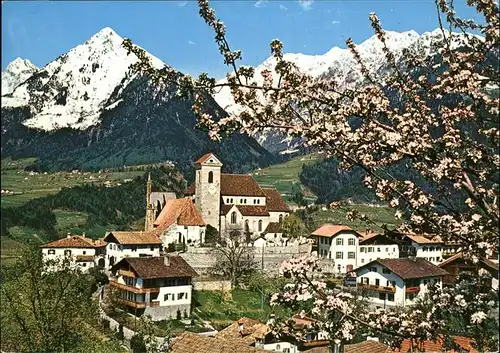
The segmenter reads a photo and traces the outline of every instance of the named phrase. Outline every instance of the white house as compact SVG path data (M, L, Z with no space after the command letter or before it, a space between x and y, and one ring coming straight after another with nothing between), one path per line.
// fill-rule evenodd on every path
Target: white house
M110 271L115 275L110 278L109 285L120 290L120 301L136 316L149 315L155 321L175 318L179 315L188 317L191 313L192 291L192 278L198 275L180 256L171 256L167 255L162 257L144 257L124 258L113 266Z
M393 306L407 306L415 304L417 297L423 297L427 289L427 284L435 283L441 286L443 279L448 273L442 269L426 260L419 258L416 259L404 258L398 259L381 259L375 260L356 269L355 272L357 276L357 285L358 289L364 289L368 291L369 301L378 307Z
M277 190L261 188L251 175L221 173L222 164L213 153L207 153L195 162L196 173L195 178L195 183L188 187L185 194L193 197L196 207L205 222L217 229L223 234L235 230L256 235L264 232L270 223L280 223L291 211Z
M363 236L359 240L359 244L357 254L357 267L361 266L377 259L392 258L399 258L399 247L397 243L383 234L371 233L359 233Z
M198 246L205 242L205 231L206 225L193 203L191 198L183 198L179 199L171 199L167 201L161 212L153 224L155 231L161 238L165 248L169 248L169 244L181 244L184 246Z
M332 259L335 261L335 266L338 273L346 273L351 271L357 266L357 256L359 240L362 236L357 232L353 230L349 227L344 225L325 224L314 231L311 235L316 242L318 257Z
M443 252L443 242L435 239L433 240L420 235L406 234L406 238L411 242L411 246L414 247L416 252L415 255L418 258L422 258L436 265L443 261L442 250Z
M105 262L105 251L106 243L100 240L95 240L88 238L84 235L68 235L66 237L40 246L44 259L51 260L60 260L65 259L69 260L71 264L78 266L84 272L93 267L98 266L104 267Z
M160 256L160 251L162 247L162 242L158 236L152 232L136 231L114 231L106 234L106 236L102 239L107 243L106 248L106 256L105 263L107 269L126 257L153 256Z

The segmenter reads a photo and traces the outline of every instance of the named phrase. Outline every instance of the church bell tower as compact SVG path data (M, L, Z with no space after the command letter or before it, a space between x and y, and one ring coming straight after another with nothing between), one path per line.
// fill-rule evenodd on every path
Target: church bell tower
M195 179L195 204L204 221L208 224L219 230L220 216L221 181L221 170L222 164L213 153L208 153L195 162L196 174Z
M154 207L151 203L151 191L152 185L151 174L149 173L148 175L146 195L146 206L145 227L145 231L150 231L154 229L153 225L155 218L155 211Z

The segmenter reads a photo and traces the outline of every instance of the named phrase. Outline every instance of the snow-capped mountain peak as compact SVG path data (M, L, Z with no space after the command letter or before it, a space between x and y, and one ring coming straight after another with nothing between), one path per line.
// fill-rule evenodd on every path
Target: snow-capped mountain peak
M77 46L48 64L21 84L15 88L10 97L2 97L2 107L29 106L33 117L25 121L24 125L49 131L64 127L69 127L83 129L95 125L99 122L99 117L106 107L116 102L109 100L116 88L123 89L135 76L129 76L129 66L138 60L133 54L127 55L126 51L122 46L123 38L112 29L106 26L82 44ZM151 55L154 66L161 67L165 65L162 61Z
M2 84L1 91L2 95L8 94L12 92L17 86L25 81L29 77L39 69L27 59L23 59L18 57L7 65L6 69L2 72L1 76Z

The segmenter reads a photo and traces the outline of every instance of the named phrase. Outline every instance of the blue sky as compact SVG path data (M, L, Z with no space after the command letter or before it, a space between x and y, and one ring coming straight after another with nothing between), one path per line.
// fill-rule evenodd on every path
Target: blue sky
M172 66L187 73L198 74L204 71L221 79L227 70L213 40L213 33L198 16L197 1L153 1L147 2L121 1L51 1L2 1L2 70L16 57L27 58L38 66L42 66L86 40L104 27L112 27L120 36L131 38L134 42ZM387 30L404 31L413 29L419 33L435 29L437 24L434 0L419 1L403 0L386 1L382 0L365 0L331 1L324 0L278 1L269 0L251 1L226 1L213 1L212 5L228 29L228 39L233 49L241 49L243 53L243 64L258 65L270 55L269 44L272 39L279 38L284 42L285 52L301 52L307 54L323 54L335 46L345 47L345 39L351 36L357 44L374 35L367 17L371 11L376 12ZM477 18L475 10L466 6L464 1L456 1L456 12L467 18Z

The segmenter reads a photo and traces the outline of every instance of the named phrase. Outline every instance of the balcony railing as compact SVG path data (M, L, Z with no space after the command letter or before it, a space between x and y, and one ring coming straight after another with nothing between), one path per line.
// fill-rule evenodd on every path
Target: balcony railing
M405 292L408 293L413 293L418 292L420 291L420 287L418 286L414 286L410 287L406 287L406 288Z
M140 302L132 301L120 298L119 301L121 303L124 305L131 307L141 309L139 308L153 307L157 307L159 306L159 302L158 301L150 302Z
M110 280L109 283L112 286L122 290L127 291L138 294L141 294L155 292L159 292L160 288L159 287L147 288L138 288L131 286L125 285L113 280Z
M389 286L384 286L369 284L361 283L359 283L357 284L358 288L363 288L376 291L382 292L386 292L395 293L396 289L395 287Z

